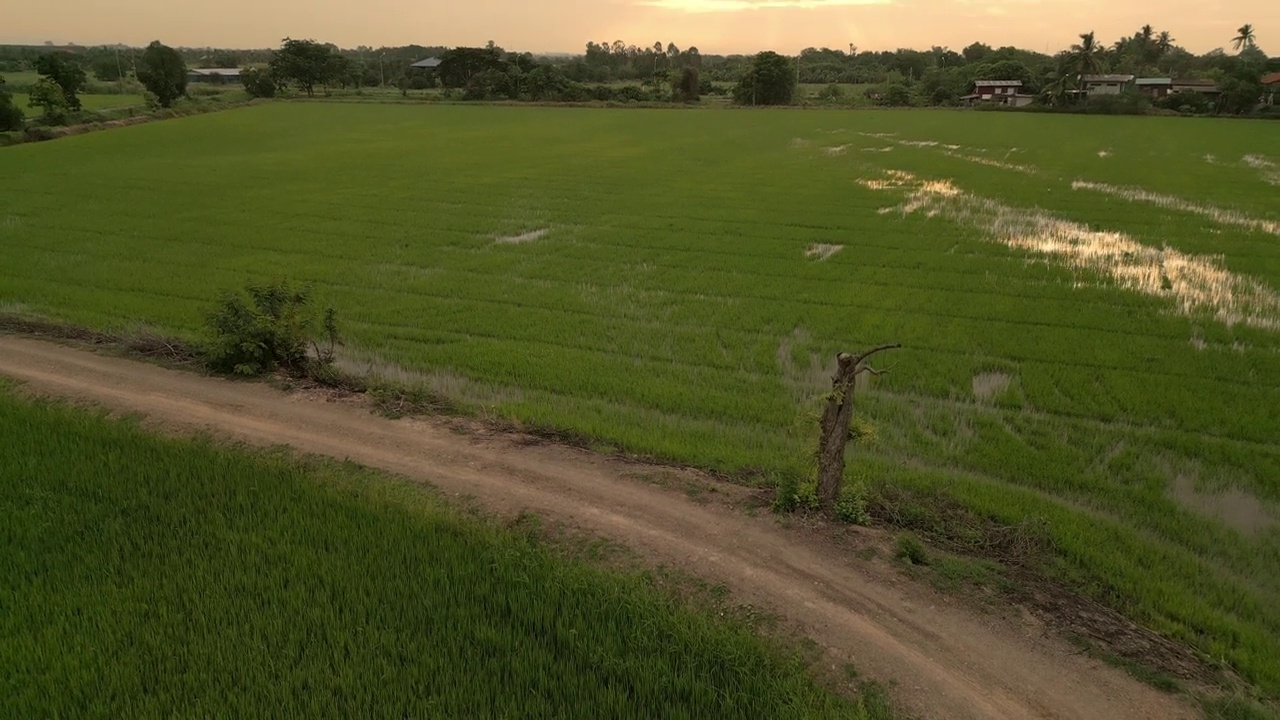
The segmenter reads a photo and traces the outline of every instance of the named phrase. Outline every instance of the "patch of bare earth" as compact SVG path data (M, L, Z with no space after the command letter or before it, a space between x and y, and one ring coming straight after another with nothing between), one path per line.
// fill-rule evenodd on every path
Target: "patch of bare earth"
M1277 518L1258 497L1233 487L1217 491L1203 491L1197 487L1196 479L1191 474L1183 472L1176 475L1171 489L1172 495L1182 506L1199 515L1216 520L1246 535L1252 536L1280 523Z
M1007 373L993 372L975 374L972 379L972 392L979 401L988 401L1000 395L1010 387L1011 378Z
M348 460L424 482L504 517L530 513L633 549L649 563L666 565L728 587L737 601L777 614L816 641L823 666L839 668L854 662L862 676L889 684L895 701L919 718L957 720L1115 719L1178 720L1198 715L1186 701L1142 684L1113 667L1075 652L1071 645L1015 612L979 614L921 582L903 576L891 561L865 553L888 542L881 533L848 527L800 532L783 527L772 515L750 516L730 501L744 492L686 469L705 502L694 501L684 480L676 489L634 479L635 473L669 471L615 457L599 455L522 435L492 431L473 423L429 418L387 419L330 396L293 395L268 386L197 375L39 341L0 335L0 373L22 382L30 392L101 405L112 411L141 415L172 433L211 435L266 447L288 445L297 451Z

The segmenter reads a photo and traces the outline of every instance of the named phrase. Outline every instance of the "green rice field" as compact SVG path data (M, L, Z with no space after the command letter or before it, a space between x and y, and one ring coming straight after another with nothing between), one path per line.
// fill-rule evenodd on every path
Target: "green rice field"
M1267 697L1280 697L1280 187L1280 134L1273 123L1219 120L930 111L700 111L278 103L0 150L0 308L101 328L148 326L193 339L213 298L250 280L282 276L313 283L318 299L339 309L349 336L344 366L448 394L475 412L588 437L600 445L740 474L760 481L806 470L812 400L823 392L834 353L896 340L905 346L883 360L893 370L860 391L861 416L872 432L851 454L850 482L944 494L1005 525L1035 519L1053 541L1053 576L1238 671Z
M0 473L0 713L5 717L455 717L890 718L882 692L869 690L848 701L816 687L799 659L754 636L750 630L673 599L640 579L559 558L527 537L455 515L414 486L348 467L228 450L203 442L168 440L76 409L20 401L0 388L0 434L6 450Z

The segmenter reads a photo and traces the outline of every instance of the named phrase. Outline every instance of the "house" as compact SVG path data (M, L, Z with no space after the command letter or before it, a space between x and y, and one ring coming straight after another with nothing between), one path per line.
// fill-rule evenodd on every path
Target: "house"
M1107 95L1117 95L1129 89L1135 79L1134 75L1116 74L1106 74L1102 75L1084 75L1083 80L1083 89L1086 95L1090 96Z
M188 70L188 83L203 83L226 84L241 82L241 70L237 68L202 68Z
M1280 104L1280 71L1263 76L1260 81L1263 87L1263 104L1270 105Z
M423 70L435 70L442 62L440 58L434 57L430 57L416 62L410 65L410 69Z
M1215 82L1211 80L1183 79L1176 79L1172 82L1171 89L1171 93L1184 92L1196 92L1212 96L1220 95L1220 91Z
M1030 104L1034 99L1033 95L1020 93L1022 82L1017 80L975 80L973 93L962 98L966 105L972 106L980 103L1000 105L1010 107L1022 107Z
M1136 88L1152 99L1159 99L1168 96L1172 91L1173 80L1170 78L1136 78L1135 83Z

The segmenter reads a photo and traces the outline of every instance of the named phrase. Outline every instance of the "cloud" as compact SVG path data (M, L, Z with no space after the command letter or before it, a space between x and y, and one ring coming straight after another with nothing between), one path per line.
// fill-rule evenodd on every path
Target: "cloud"
M892 4L892 0L639 0L639 5L688 13L705 13L736 12L766 9L818 9L839 7Z

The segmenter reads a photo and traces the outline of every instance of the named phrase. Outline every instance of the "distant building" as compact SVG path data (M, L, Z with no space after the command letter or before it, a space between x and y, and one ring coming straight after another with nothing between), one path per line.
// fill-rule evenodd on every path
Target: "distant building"
M1137 89L1153 99L1159 99L1167 96L1172 92L1173 80L1170 78L1136 78L1135 83Z
M201 68L188 70L188 83L229 84L241 82L241 70L237 68Z
M1135 79L1134 75L1116 74L1106 74L1102 75L1084 75L1083 80L1083 89L1086 95L1090 96L1107 95L1118 95L1130 88Z
M1022 82L1017 80L975 80L973 93L962 98L966 105L993 104L1010 107L1022 107L1030 104L1034 99L1033 95L1021 93Z
M1267 105L1274 105L1280 103L1280 71L1263 76L1260 81L1263 87L1263 103Z
M442 62L440 58L435 57L431 57L416 62L410 65L410 68L418 70L435 70Z
M1171 90L1173 93L1180 92L1197 92L1208 95L1215 95L1220 94L1220 90L1215 82L1211 80L1187 79L1174 79Z

